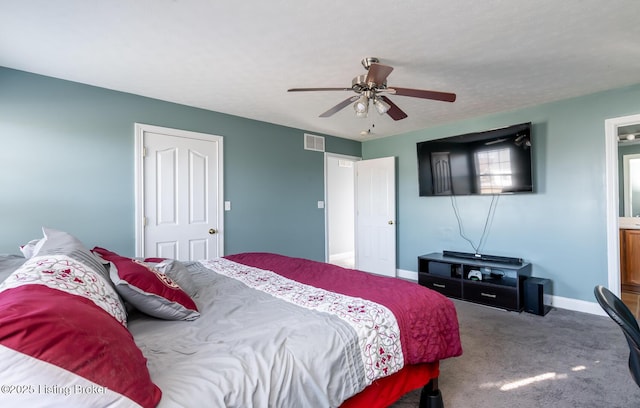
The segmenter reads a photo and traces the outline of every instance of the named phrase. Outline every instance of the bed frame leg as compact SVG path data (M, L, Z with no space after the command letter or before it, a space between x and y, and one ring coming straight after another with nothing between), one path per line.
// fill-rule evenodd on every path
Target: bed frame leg
M427 384L423 387L421 392L419 408L444 408L442 396L440 391L438 388L438 379L434 378Z

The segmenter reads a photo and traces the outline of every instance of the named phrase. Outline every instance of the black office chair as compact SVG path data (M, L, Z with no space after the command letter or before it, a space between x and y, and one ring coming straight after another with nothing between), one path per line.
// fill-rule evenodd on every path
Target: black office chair
M600 305L604 310L621 328L627 340L630 349L629 362L629 369L632 377L638 386L640 386L640 328L636 319L629 309L621 300L605 287L599 285L594 288L595 297Z

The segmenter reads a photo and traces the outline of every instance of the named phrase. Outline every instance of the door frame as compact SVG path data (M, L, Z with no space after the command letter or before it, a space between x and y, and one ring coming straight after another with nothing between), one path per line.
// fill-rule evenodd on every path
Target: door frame
M620 296L621 292L620 266L619 219L619 200L618 149L618 128L621 127L640 123L640 114L626 116L613 118L605 120L605 157L606 211L607 251L608 287L615 295Z
M223 137L215 135L177 129L145 124L139 123L135 123L134 150L134 203L135 209L134 214L135 236L135 256L140 257L144 256L144 239L145 217L144 210L145 206L144 197L144 158L145 154L144 139L144 133L149 132L163 134L171 136L208 141L218 143L217 171L218 199L218 212L215 216L218 228L218 241L217 250L220 255L224 255L224 214L223 155Z

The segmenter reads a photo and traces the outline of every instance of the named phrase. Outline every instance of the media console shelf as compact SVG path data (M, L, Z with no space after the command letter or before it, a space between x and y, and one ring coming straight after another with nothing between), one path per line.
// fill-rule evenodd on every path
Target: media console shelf
M524 281L531 276L532 267L530 263L512 263L487 261L448 256L438 253L432 253L418 257L418 272L420 284L441 293L446 296L518 312L523 310L524 302Z

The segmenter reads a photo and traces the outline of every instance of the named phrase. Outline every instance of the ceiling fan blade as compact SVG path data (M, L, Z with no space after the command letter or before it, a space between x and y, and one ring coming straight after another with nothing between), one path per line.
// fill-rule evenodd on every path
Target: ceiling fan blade
M351 103L357 100L360 97L357 95L348 98L333 107L327 111L318 116L321 117L327 117L331 116L341 110L347 106Z
M393 67L376 63L372 63L369 68L366 80L367 84L372 82L376 84L376 85L380 85L384 84L389 74L393 71Z
M351 91L354 89L350 88L292 88L287 90L289 92L297 92L316 91Z
M392 119L396 121L401 120L405 118L407 118L407 114L403 111L388 98L389 97L384 96L380 96L381 99L385 102L391 106L387 112L387 113Z
M408 88L391 87L395 92L396 95L406 96L427 99L449 102L454 102L456 99L456 94L436 91L424 90Z

